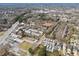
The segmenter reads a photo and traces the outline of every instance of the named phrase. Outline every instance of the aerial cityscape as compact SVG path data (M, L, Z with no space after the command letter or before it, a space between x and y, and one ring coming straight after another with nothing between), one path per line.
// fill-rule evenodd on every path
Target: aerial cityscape
M79 56L79 4L77 3L0 3L0 56Z

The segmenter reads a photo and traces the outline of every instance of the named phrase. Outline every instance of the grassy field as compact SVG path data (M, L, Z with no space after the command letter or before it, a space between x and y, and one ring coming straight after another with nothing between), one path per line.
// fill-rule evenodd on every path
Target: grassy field
M0 36L2 36L4 33L5 32L0 32Z
M27 50L26 52L20 51L19 50L19 54L21 54L21 56L26 56L27 54Z
M36 40L34 38L30 37L23 37L22 40L32 40L30 41Z
M27 42L24 42L22 43L18 46L22 49L27 50L33 46L31 44Z
M34 51L34 55L37 56L38 56L38 54L42 47L43 49L43 46L41 45Z

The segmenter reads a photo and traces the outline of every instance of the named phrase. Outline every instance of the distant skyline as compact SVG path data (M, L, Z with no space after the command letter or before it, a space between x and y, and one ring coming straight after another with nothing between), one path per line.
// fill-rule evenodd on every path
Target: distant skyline
M6 7L10 7L14 8L12 7L19 8L25 8L38 7L42 7L40 6L45 7L64 7L75 8L79 8L79 3L0 3L0 7L4 8Z

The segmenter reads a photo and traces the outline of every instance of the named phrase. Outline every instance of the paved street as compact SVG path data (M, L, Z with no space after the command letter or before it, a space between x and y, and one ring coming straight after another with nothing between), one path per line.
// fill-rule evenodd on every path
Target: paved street
M44 34L37 43L33 45L33 49L34 49L40 45L44 39L45 38L45 34Z
M67 26L68 25L66 25L63 32L62 37L63 39L66 34Z
M32 44L35 43L33 41L26 39L28 40L23 40L25 41Z
M19 23L20 22L16 22L15 25L14 23L10 29L7 29L9 30L5 32L3 36L0 37L0 45L4 43L6 40L6 39L12 31L16 28Z

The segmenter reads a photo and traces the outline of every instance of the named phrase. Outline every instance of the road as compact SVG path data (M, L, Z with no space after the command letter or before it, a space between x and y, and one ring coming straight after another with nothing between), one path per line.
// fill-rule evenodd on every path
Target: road
M53 33L54 33L58 27L59 26L60 20L59 20L54 27L55 27L51 34L50 35L51 37Z
M63 32L62 36L62 40L66 34L67 26L68 25L66 25Z
M14 23L10 29L7 29L9 30L5 32L4 35L0 37L0 45L2 45L6 40L10 33L14 30L15 30L15 29L19 23L19 21L15 22L17 23Z
M39 46L45 38L45 33L40 39L38 42L33 45L33 50Z
M45 34L44 34L37 43L33 45L33 50L39 46L45 38ZM56 26L54 30L54 31L51 31L53 32L49 35L53 35L51 34L57 29L60 21L58 21L56 25L54 26Z
M25 41L32 44L34 43L34 41L28 40L23 40Z

